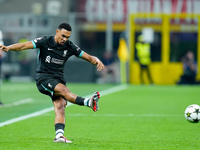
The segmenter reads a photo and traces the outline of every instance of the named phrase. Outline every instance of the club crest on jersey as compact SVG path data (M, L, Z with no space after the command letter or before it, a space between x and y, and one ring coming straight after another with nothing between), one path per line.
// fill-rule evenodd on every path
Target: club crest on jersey
M63 57L66 57L67 53L68 50L64 50Z
M47 56L45 62L50 63L51 59L51 57L49 56Z

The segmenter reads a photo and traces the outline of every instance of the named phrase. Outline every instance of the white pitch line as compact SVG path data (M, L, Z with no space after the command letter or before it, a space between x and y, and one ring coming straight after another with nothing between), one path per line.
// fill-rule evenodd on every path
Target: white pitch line
M67 114L67 116L79 117L81 116L85 117L85 116L89 117L87 116L103 117L183 117L183 115L179 115L175 114L176 115L172 114L134 114L130 113L132 114Z
M49 107L51 108L47 108L33 113L26 115L11 119L7 121L0 123L0 127L14 123L20 121L31 118L32 117L34 117L39 116L43 114L54 110L54 107ZM106 90L100 91L101 96L103 96L117 92L123 90L127 88L127 85L123 84L125 85L120 85ZM73 103L68 103L67 107L71 106L72 104ZM90 95L85 96L85 97L89 97L93 96L92 94Z
M1 108L6 107L11 107L20 105L32 102L34 100L31 98L25 98L27 99L23 99L19 101L14 102L10 104L8 104L0 105L0 108L3 107Z

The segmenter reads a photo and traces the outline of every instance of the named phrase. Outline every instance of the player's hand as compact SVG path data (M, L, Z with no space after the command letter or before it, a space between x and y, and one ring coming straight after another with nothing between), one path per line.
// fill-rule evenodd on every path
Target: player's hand
M10 49L6 46L2 45L0 45L0 50L2 50L6 52L10 51L8 50Z
M0 50L0 59L3 55L3 52L4 51Z
M105 68L104 64L97 58L96 57L97 70L98 71L104 70Z

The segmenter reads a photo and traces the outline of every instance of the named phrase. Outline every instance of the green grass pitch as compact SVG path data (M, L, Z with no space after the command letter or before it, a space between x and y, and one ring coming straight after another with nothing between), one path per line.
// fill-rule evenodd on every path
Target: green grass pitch
M50 149L54 150L59 149L82 150L102 150L100 149L121 150L193 150L200 149L200 123L189 123L184 116L184 112L187 106L191 104L200 104L200 91L198 86L150 86L128 85L126 89L113 93L102 96L99 103L101 109L97 112L94 112L90 109L83 106L72 105L66 108L66 121L65 136L74 142L72 144L60 143L52 143L55 135L54 126L54 110L41 115L0 127L0 150L43 150ZM53 106L49 97L39 93L36 88L35 83L4 83L1 88L1 100L5 105L0 107L0 123L4 122L8 120L48 108ZM93 84L75 84L71 83L67 85L73 93L83 96L91 94L97 90L101 91L120 85L113 85L107 84L103 85ZM14 103L28 98L32 101L21 104Z

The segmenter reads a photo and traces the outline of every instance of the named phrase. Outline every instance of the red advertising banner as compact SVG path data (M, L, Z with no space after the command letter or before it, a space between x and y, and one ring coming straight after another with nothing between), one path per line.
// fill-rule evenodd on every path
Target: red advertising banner
M79 0L78 3L77 7L77 11L85 13L86 17L86 20L90 22L105 22L108 18L109 17L116 23L122 23L126 21L126 19L130 13L182 13L200 13L200 0Z

